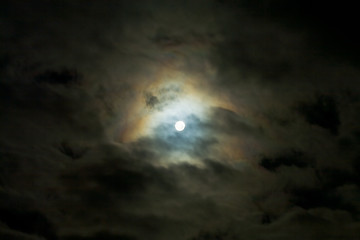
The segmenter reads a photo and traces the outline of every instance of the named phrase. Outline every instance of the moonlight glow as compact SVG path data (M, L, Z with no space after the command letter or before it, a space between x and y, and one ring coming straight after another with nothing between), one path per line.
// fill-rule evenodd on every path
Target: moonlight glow
M182 121L177 121L175 124L175 129L178 131L183 131L185 127L185 123Z

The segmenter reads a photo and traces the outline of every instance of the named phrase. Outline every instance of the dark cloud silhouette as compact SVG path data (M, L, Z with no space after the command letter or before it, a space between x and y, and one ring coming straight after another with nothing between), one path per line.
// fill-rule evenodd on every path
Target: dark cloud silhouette
M23 211L15 209L0 209L1 217L1 221L5 223L11 229L26 233L31 234L42 236L46 239L57 239L57 237L52 225L51 225L46 217L40 213L35 211Z
M68 84L72 84L78 82L80 77L79 77L78 73L74 70L68 70L66 69L58 72L56 71L51 71L49 70L43 73L36 76L35 77L35 81L39 83L59 84L68 85Z
M274 171L281 166L295 166L301 168L307 167L308 165L309 160L308 160L304 157L302 152L295 151L291 151L290 154L289 154L282 156L277 157L273 159L265 157L266 158L261 159L260 163L260 167L261 166L271 171Z
M338 129L340 125L339 113L336 104L335 99L330 96L320 95L322 96L318 96L315 103L304 103L299 106L298 111L303 114L307 122L311 124L317 125L324 128L329 130L333 134L338 134Z
M71 158L73 159L77 159L82 157L86 152L88 150L86 147L76 146L75 147L70 145L70 144L64 141L63 141L58 148L59 148L59 151Z
M153 108L159 103L159 101L157 97L149 93L147 93L145 98L146 104L148 107Z
M81 236L68 236L63 239L68 240L134 240L137 239L130 236L122 235L118 235L105 232L99 232L92 236L87 237Z
M309 43L311 46L310 50L317 54L321 54L333 58L337 58L352 64L358 64L359 60L356 53L358 49L355 45L358 38L354 33L352 24L355 20L356 13L351 5L344 5L315 3L308 1L295 1L291 3L285 1L263 0L258 2L248 1L242 1L241 5L249 9L252 14L263 17L267 19L273 20L289 28L304 31L309 34ZM334 17L334 13L343 18Z
M183 42L180 38L176 36L172 36L167 34L166 31L164 32L159 31L154 37L152 40L160 47L164 48L175 47L176 47L182 44Z

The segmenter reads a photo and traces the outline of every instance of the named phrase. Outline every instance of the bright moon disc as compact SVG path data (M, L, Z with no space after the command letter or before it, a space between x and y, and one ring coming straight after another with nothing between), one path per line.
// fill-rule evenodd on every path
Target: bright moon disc
M178 131L183 131L185 127L185 123L182 121L177 121L175 124L175 129Z

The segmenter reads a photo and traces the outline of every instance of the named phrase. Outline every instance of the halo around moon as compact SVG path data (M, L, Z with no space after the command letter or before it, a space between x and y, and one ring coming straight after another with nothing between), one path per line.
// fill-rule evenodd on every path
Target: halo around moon
M182 121L177 121L175 124L175 129L178 131L183 131L185 128L185 123Z

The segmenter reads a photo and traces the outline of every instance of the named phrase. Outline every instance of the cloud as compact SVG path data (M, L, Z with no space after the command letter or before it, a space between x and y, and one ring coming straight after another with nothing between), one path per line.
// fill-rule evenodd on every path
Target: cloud
M346 27L344 36L340 34L346 21L341 19L332 29L319 16L320 6L296 1L292 4L276 1L251 2L247 1L192 1L172 2L160 0L151 2L101 1L64 1L53 3L46 1L1 1L0 100L0 237L11 239L151 239L158 240L243 239L354 239L359 230L359 152L357 148L359 141L359 94L356 54L358 47L346 38L354 35ZM173 123L182 119L186 124L185 130L177 133Z
M158 105L159 101L157 97L152 95L149 93L147 94L146 95L146 106L147 106L151 108L153 108L157 103Z
M43 238L36 236L30 235L15 231L9 230L0 229L0 236L2 239L19 240L38 240L43 239Z
M309 124L314 124L329 130L333 134L338 134L338 129L341 123L339 119L339 115L335 100L330 96L318 96L318 97L315 103L309 104L303 103L299 105L298 110L305 118Z
M49 70L37 76L35 76L35 81L42 83L59 84L68 85L68 84L77 82L79 79L78 73L77 72L73 70L68 70L66 69L59 72L55 71L49 71Z
M278 157L274 159L267 158L263 158L260 163L260 167L261 166L271 171L275 171L278 168L283 165L286 166L295 166L301 168L307 167L308 163L307 163L306 159L303 159L303 153L296 151L292 151L290 154L283 156Z
M355 56L358 49L355 45L357 37L354 36L352 23L356 15L351 5L340 5L328 4L324 5L320 3L316 4L312 4L307 1L296 1L292 3L281 1L266 0L260 2L242 1L244 2L234 4L239 4L248 9L250 13L256 16L260 16L270 21L274 21L290 30L304 31L309 37L307 42L310 46L309 50L316 54L322 55L342 61L345 61L349 64L358 64L358 57ZM345 17L340 19L332 18L334 12Z
M99 232L92 236L87 237L85 236L68 236L63 239L67 240L133 240L137 239L130 236L113 234L105 232Z
M2 230L0 234L7 236L11 239L12 236L15 239L37 239L36 235L37 236L43 239L57 239L57 235L55 226L53 224L41 211L31 204L31 198L5 191L1 189L0 196L0 201L1 205L0 212L1 213L0 222L6 227L5 229L1 227Z
M53 229L53 226L49 222L45 216L37 212L29 211L18 211L15 209L0 209L1 215L1 220L10 228L22 232L29 234L33 234L37 235L42 236L46 239L56 239L56 234ZM21 219L21 221L18 220Z

